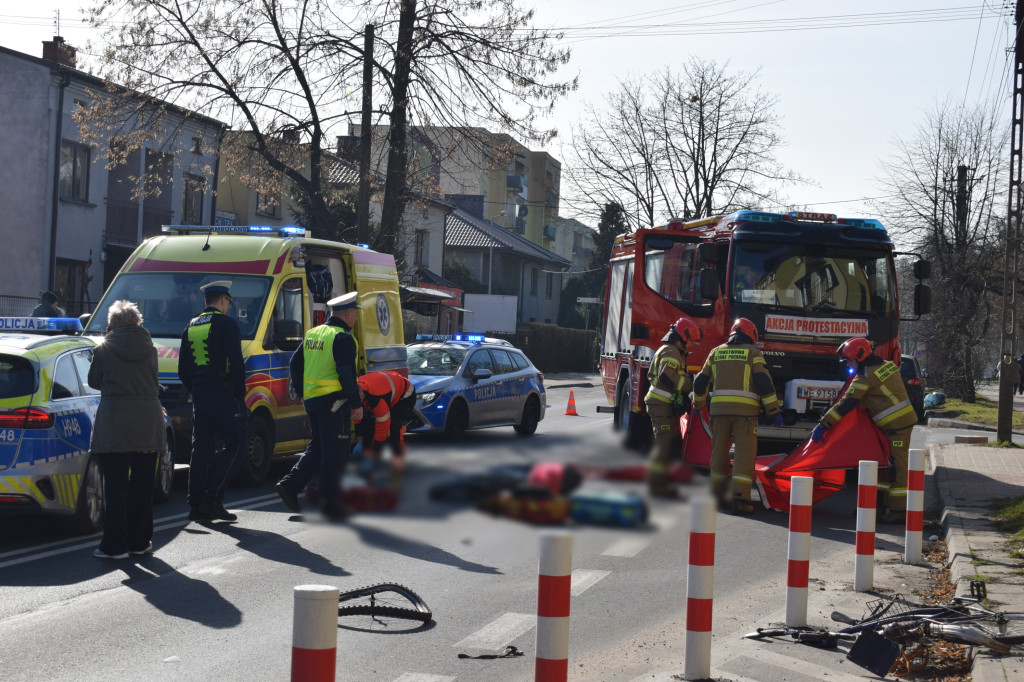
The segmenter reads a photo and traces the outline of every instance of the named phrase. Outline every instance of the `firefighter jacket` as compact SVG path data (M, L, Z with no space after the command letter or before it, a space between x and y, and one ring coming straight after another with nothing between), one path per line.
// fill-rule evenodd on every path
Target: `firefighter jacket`
M242 400L245 396L245 367L241 349L241 334L237 323L213 307L208 307L191 320L182 334L178 365L179 378L186 389L191 393L193 384L201 384L207 386L223 386L235 399Z
M400 400L414 395L414 387L408 379L394 371L386 370L371 372L357 378L357 382L363 393L363 403L366 408L363 419L368 419L367 413L371 414L375 420L373 441L374 445L385 442L390 434L391 424L391 410ZM362 423L360 419L357 424Z
M305 402L329 396L333 399L348 399L355 409L358 405L358 388L356 382L356 364L358 345L349 328L339 318L331 316L324 324L309 330L306 334L302 345L293 355L289 364L290 380L295 391L301 394Z
M862 364L839 400L820 420L821 424L827 428L834 426L841 418L859 405L865 409L879 428L885 431L892 431L910 427L917 423L917 416L909 400L899 368L890 361L884 361L876 356L871 356Z
M709 387L712 387L710 402L710 415L715 416L739 416L756 417L762 408L769 417L780 412L777 395L763 357L758 349L744 337L734 335L728 342L712 350L694 382L694 409L700 410L705 404Z
M648 371L648 378L650 382L650 388L645 397L645 401L657 400L669 404L681 404L683 399L692 389L692 380L686 371L686 355L674 343L666 343L657 350Z

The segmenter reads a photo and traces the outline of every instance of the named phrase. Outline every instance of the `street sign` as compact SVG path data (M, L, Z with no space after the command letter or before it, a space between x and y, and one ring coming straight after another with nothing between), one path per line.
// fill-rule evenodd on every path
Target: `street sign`
M596 304L601 302L600 298L592 297L577 297L577 303L587 303Z

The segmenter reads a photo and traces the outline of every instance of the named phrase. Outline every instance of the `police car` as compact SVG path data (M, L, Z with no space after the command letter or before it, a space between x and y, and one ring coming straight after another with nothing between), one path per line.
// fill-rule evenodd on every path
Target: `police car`
M456 437L468 429L511 425L520 436L532 436L545 413L546 395L542 375L523 353L506 341L485 337L480 334L457 334L451 336L417 335L417 343L408 346L409 377L417 393L413 420L408 427L409 432L443 431Z
M0 515L45 513L66 517L76 532L93 533L102 526L103 488L99 461L89 453L93 424L100 398L99 391L88 386L87 380L94 344L91 339L73 334L81 331L80 320L73 318L20 318L0 317ZM160 456L154 497L159 502L168 498L173 482L173 453L169 450Z

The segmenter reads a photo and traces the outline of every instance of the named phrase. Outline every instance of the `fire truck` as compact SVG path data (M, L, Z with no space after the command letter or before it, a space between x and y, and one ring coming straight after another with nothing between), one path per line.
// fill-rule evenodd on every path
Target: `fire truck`
M879 220L803 212L777 213L743 210L734 213L686 222L679 220L619 237L612 251L605 293L601 369L606 395L613 408L615 428L625 431L627 446L644 448L652 435L643 400L649 386L646 370L670 325L682 316L691 319L703 330L703 343L689 348L688 373L698 373L711 349L725 341L735 318L745 317L759 328L759 343L783 406L784 427L761 425L759 438L786 441L802 441L842 390L847 377L835 354L838 346L853 335L867 337L880 357L899 363L901 355L899 336L900 311L895 264L897 254L885 228ZM929 263L919 258L914 263L914 311L917 316L930 311Z

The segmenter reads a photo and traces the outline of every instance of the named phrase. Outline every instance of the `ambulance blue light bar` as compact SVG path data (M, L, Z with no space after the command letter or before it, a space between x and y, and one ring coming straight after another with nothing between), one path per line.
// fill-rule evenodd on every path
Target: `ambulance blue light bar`
M79 318L14 317L0 317L0 331L39 332L53 332L60 331L69 333L82 332L82 327Z
M165 225L161 227L164 233L187 234L206 234L210 233L221 234L276 234L280 236L307 236L307 232L304 227L296 226L243 225L216 225L208 226L186 225Z

